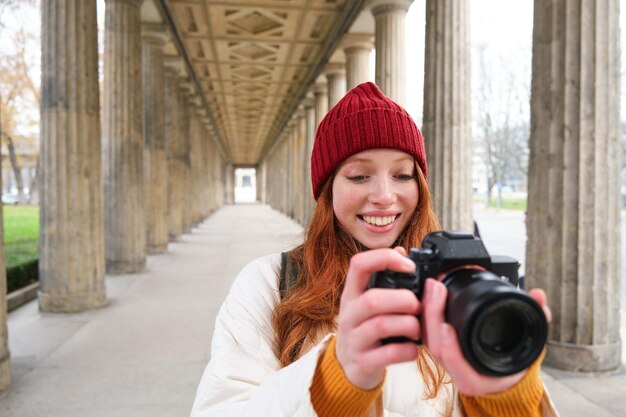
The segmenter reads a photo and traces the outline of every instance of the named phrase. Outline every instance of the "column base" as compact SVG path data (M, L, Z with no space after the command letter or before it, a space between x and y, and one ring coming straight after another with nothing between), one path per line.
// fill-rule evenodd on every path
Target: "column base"
M10 385L11 381L10 355L7 353L4 357L0 359L0 391L4 390Z
M169 237L169 242L175 242L179 240L181 236L181 234L170 234Z
M552 367L562 370L577 372L607 372L616 370L621 364L621 341L612 344L598 345L580 345L558 342L548 342L548 347L546 356L543 363L547 366Z
M139 261L120 261L106 260L106 273L112 275L117 275L130 274L142 272L145 268L146 261L145 258Z
M149 255L161 254L166 252L168 244L164 243L162 244L149 245L147 249Z
M61 313L73 313L101 307L107 304L106 297L106 290L84 293L59 295L46 293L41 291L38 292L39 308L42 312Z

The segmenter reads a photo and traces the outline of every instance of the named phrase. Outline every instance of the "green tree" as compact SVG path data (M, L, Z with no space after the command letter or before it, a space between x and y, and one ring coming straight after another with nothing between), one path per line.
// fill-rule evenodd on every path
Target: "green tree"
M26 31L23 26L10 35L12 48L4 48L0 53L0 141L6 148L16 182L19 203L26 204L25 186L22 176L22 159L19 151L26 149L36 149L37 136L36 131L39 121L38 113L40 98L39 86L34 81L30 70L36 58L28 48L31 43L38 43L37 35ZM7 26L3 20L9 13L14 12L20 7L35 7L35 1L23 0L3 0L0 4L0 34L7 35ZM28 185L32 195L36 187L37 168L35 174Z

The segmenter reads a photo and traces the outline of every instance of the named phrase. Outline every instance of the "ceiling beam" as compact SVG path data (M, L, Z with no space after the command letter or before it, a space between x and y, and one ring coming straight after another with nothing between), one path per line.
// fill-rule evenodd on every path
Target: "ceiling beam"
M232 163L232 157L229 152L229 148L225 144L217 123L211 110L204 94L203 89L195 73L192 62L188 55L172 16L167 0L157 0L156 3L162 14L165 20L166 25L170 28L174 42L185 63L190 78L195 85L201 99L203 105L214 129L214 135L212 135L225 162Z
M305 78L300 84L300 86L290 102L286 107L286 111L279 115L275 125L262 149L258 162L263 161L280 137L281 133L289 120L306 94L308 88L320 74L341 40L342 36L347 33L351 26L357 18L362 10L366 0L353 0L345 3L343 12L333 26L331 31L329 32L323 45L322 52L317 62L311 69Z

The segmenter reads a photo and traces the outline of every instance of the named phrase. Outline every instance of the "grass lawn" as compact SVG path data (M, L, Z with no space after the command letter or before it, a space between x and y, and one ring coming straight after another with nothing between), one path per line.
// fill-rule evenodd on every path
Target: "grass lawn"
M4 229L4 247L6 267L9 268L38 258L39 217L39 206L15 206L3 205Z
M516 210L527 210L527 196L508 196L502 198L502 204L500 207L501 209ZM497 208L497 198L493 197L490 202L489 208ZM475 196L473 201L484 203L484 196Z

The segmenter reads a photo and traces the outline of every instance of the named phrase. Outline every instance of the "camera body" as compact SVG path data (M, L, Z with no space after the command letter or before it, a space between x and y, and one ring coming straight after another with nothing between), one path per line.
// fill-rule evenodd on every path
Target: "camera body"
M421 300L426 279L431 278L441 281L447 288L446 319L456 330L464 355L476 370L483 374L500 376L514 374L530 366L541 352L547 338L547 321L541 307L523 291L517 288L519 263L514 258L503 256L490 256L480 238L465 232L438 231L428 234L423 240L421 248L411 248L408 257L417 265L413 273L403 273L387 270L375 272L370 279L369 288L409 289ZM402 336L383 340L383 343L404 342L410 341Z

